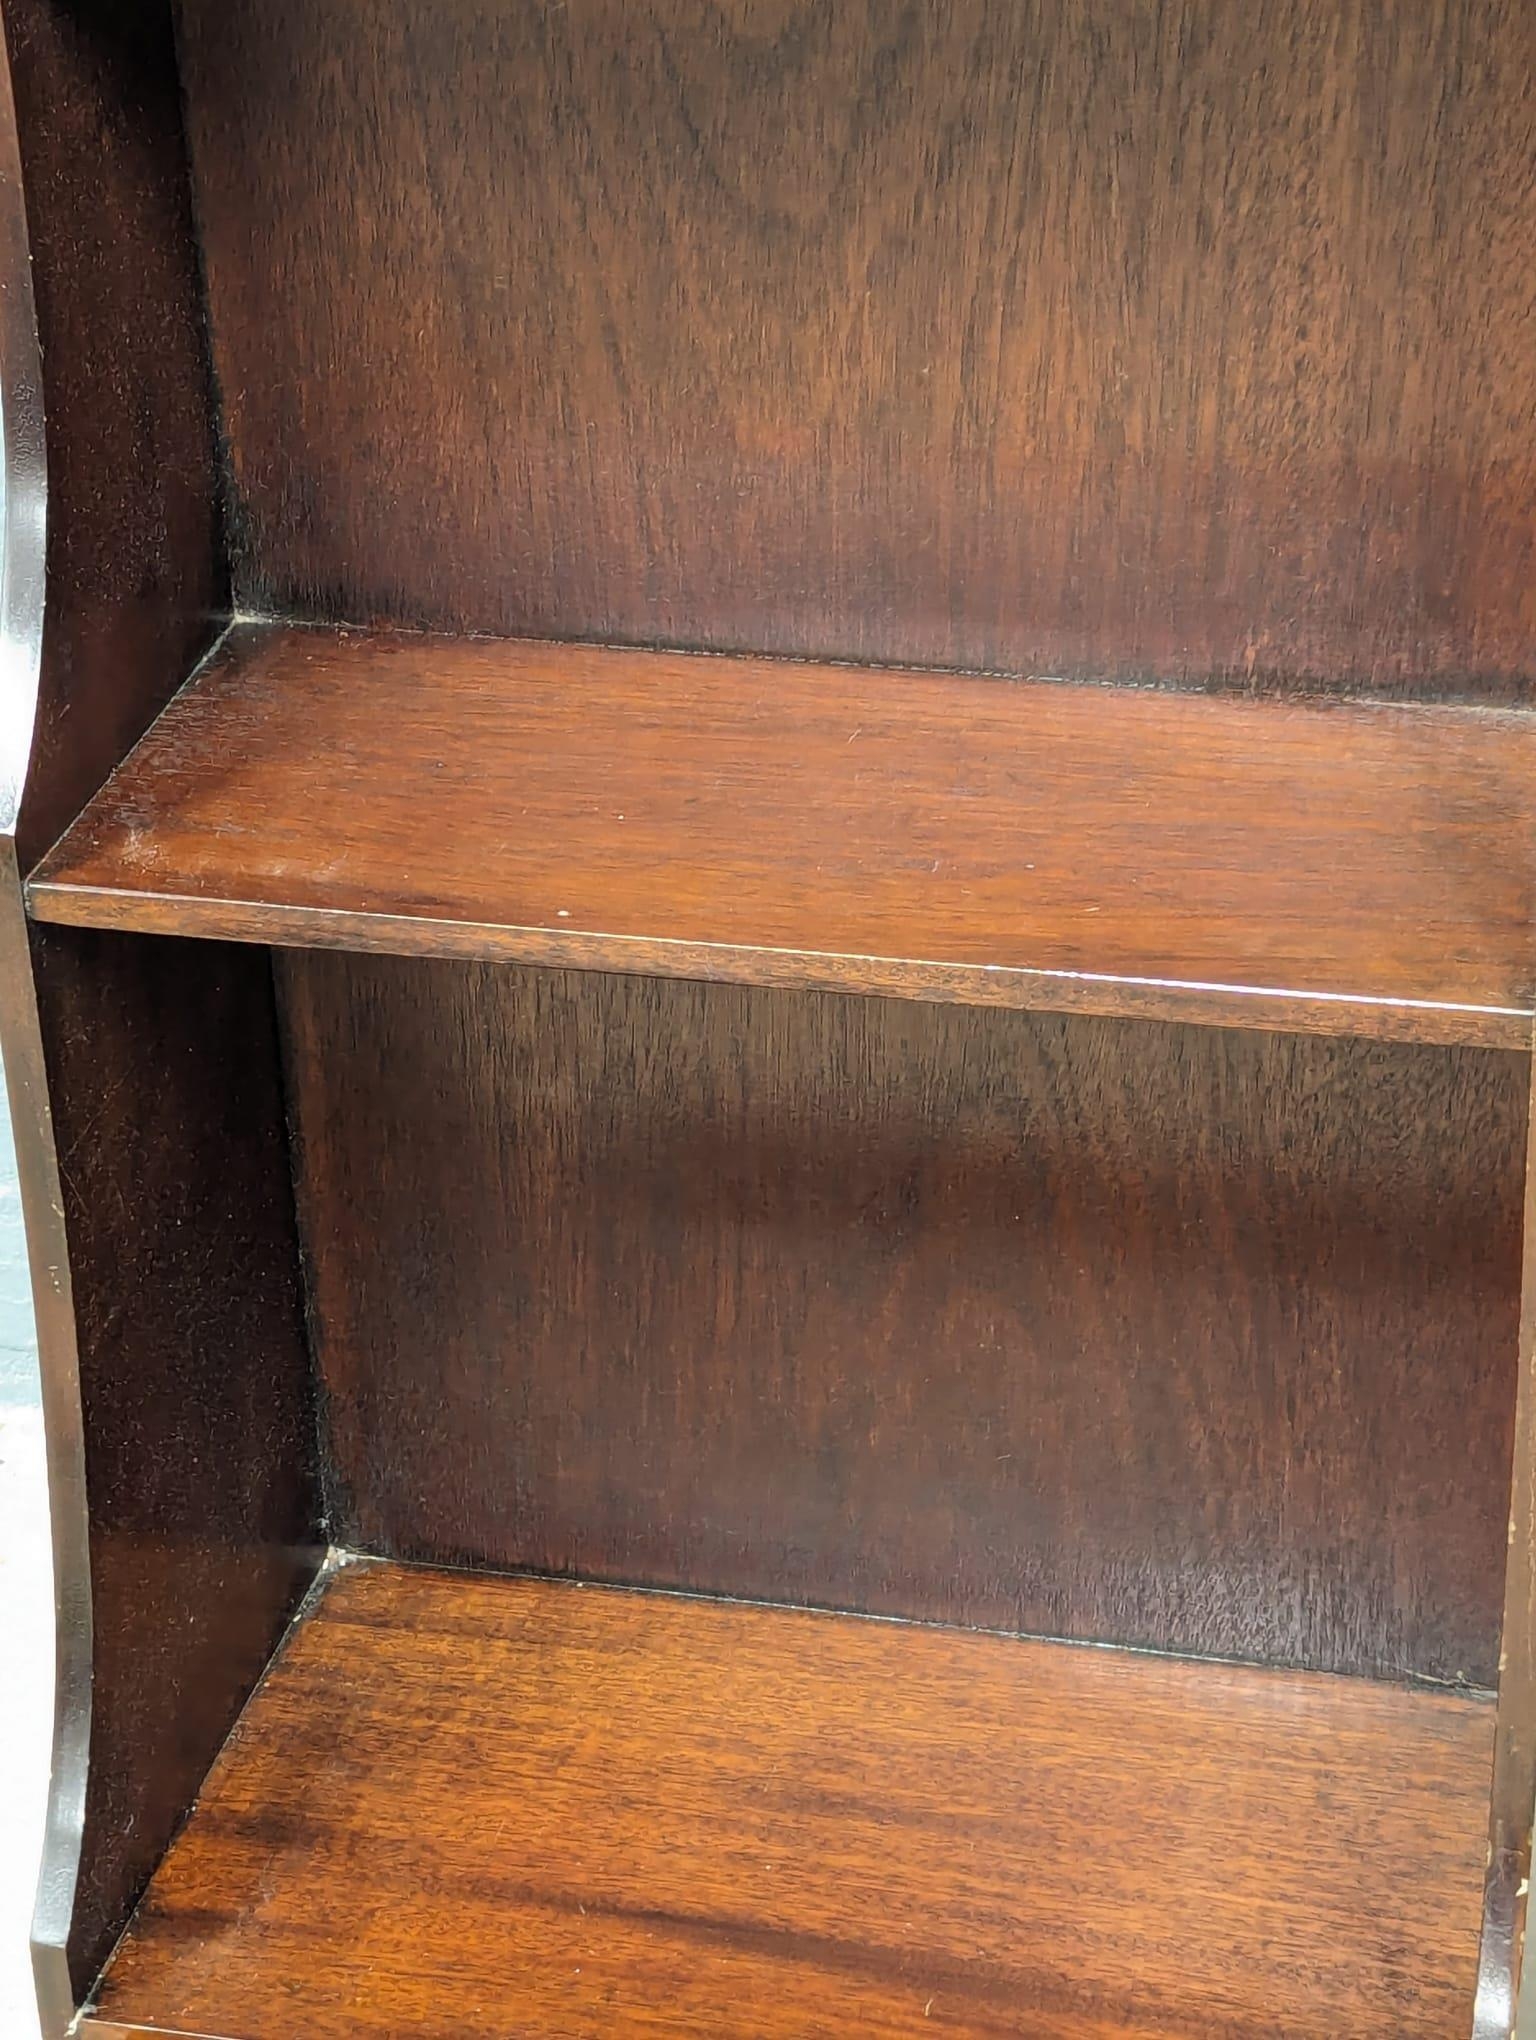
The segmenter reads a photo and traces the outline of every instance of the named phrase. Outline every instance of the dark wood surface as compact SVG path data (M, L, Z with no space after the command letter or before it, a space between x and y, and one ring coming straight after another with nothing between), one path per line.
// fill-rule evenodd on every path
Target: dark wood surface
M1536 1800L1536 1121L1532 1119L1526 1163L1519 1378L1512 1460L1510 1527L1501 1641L1498 1718L1491 1799L1489 1843L1476 2021L1472 2040L1505 2040L1511 2029L1527 1935L1532 1847L1532 1807Z
M877 991L964 1002L1136 1013L1445 1041L1526 1044L1536 967L1536 871L1522 814L1536 771L1536 721L1518 712L1394 706L1321 706L484 640L240 626L33 876L32 911L50 920L309 945L510 958L657 974Z
M287 953L280 968L301 1217L332 1464L329 1514L337 1540L401 1557L519 1567L1323 1667L1492 1683L1496 1675L1517 1349L1525 1058L455 964Z
M1314 679L1330 687L1525 686L1536 673L1529 602L1536 494L1535 12L1522 0L1284 0L1103 6L1098 0L577 0L181 1L182 50L217 363L224 397L243 606L278 613L1070 675Z
M17 838L23 869L37 858L100 785L200 656L228 610L228 579L221 548L211 391L188 192L177 68L168 0L123 7L114 0L5 0L5 28L14 76L43 363L48 465L47 601L38 723Z
M25 862L47 848L188 671L227 610L199 295L205 275L224 404L225 486L242 607L1070 677L1524 698L1531 692L1534 17L1515 0L1162 7L663 0L392 0L183 0L179 24L206 262L194 250L167 10L8 0L51 431L50 608L37 748L18 833ZM804 1594L1132 1635L1454 1679L1491 1677L1513 1397L1513 1189L1524 1106L1508 1055L1415 1053L1156 1030L1129 1050L1106 1027L815 1000L555 979L510 998L480 971L416 1012L407 968L295 964L289 1025L302 1074L307 971L315 1042L399 1040L401 1099L350 1069L304 1191L317 1284L359 1278L322 1347L353 1400L333 1417L332 1506L404 1545L712 1582L770 1568ZM611 840L604 739L633 750L591 653L512 686L536 742L501 783L535 794L544 881L585 886L514 927L478 774L505 752L509 652L461 650L491 723L419 716L436 683L373 646L330 674L331 722L287 725L280 775L310 802L255 900L216 885L294 818L211 727L194 778L215 803L195 910L156 882L95 894L87 919L263 940L407 948L1329 1031L1348 992L1347 1031L1524 1046L1533 997L1525 725L1410 716L1382 762L1383 715L1223 726L1244 704L1102 696L1049 790L1033 781L1066 688L962 690L912 743L910 676L771 670L774 715L815 679L775 769L700 790L711 717L659 718L633 818L667 810L649 861ZM81 1338L97 1631L93 1780L72 1960L88 1979L313 1565L307 1399L266 968L260 953L54 929L34 941ZM1158 1924L1191 1888L1210 1919L1268 1870L1343 1936L1340 1965L1302 1961L1323 2031L1464 2030L1422 1765L1398 1814L1339 1798L1337 1721L1309 1786L1270 1762L1256 1823L1208 1787L1255 1859L1133 1896L1181 1981L1186 1941ZM1113 952L1112 976L1194 972L1180 992L984 975L999 955L860 946L939 927L923 873L926 774L948 768L934 857L983 809L970 873L1009 932L1020 861L1051 878L1055 971ZM1234 1991L1293 1981L1305 1930L1283 1909L1216 1947L1186 2031L1264 2030ZM1166 1745L1168 1821L1199 1813L1199 1757L1231 1739L1194 1710L1183 1747L1161 1723L1098 1735L1117 1761ZM622 1106L503 1069L545 999ZM1132 1963L1093 1928L1094 1983L1023 2030L1120 2031ZM826 930L864 855L863 921L811 956L774 931L790 871ZM1020 808L1077 785L1093 828L1030 860ZM1197 990L1233 962L1320 972L1273 1002ZM466 1075L502 1142L437 1149L420 1097L462 1132ZM731 2002L778 2005L764 1906ZM483 1409L517 1374L507 1320L532 1354L514 1449ZM1404 1716L1359 1759L1372 1791L1399 1790ZM1293 1854L1349 1820L1347 1892ZM1147 797L1160 850L1235 829L1243 857L1148 856ZM869 2000L892 2031L943 2016L940 1996ZM825 1996L825 1916L801 1976L801 2029ZM970 1975L974 1920L951 1915L941 1973ZM390 796L378 834L352 795L372 757ZM595 815L573 812L571 759L594 758ZM890 1527L898 1478L918 1497L908 1547ZM1000 745L992 719L1019 698L1035 719ZM851 1088L817 1087L841 1030ZM453 1282L441 1212L470 1219ZM646 1021L616 1077L610 1026ZM382 1325L372 1379L346 1340ZM398 1160L343 1113L398 1129ZM974 1993L954 2024L1011 2018ZM541 1206L520 1142L549 1166ZM646 926L653 901L701 920Z
M39 1232L40 1336L59 1536L60 1715L39 1958L58 2031L75 1998L50 1956L66 1929L74 1995L87 1989L259 1672L316 1563L312 1424L269 973L259 952L34 930L35 1012L4 1045L27 1079L22 1145L34 1200L58 1199ZM47 582L37 729L16 836L31 861L98 787L220 628L226 611L208 371L169 7L98 0L5 0L5 29L13 75L43 367L48 469ZM89 1564L72 1526L89 1493ZM78 1800L87 1736L90 1785Z
M319 1563L314 1402L305 1334L267 955L244 947L184 944L52 929L34 943L40 999L51 1020L47 1049L76 1315L90 1528L91 1664L89 1780L71 1952L77 1990L85 1993Z
M648 2034L1019 2034L1038 2040L1184 2035L1203 2040L1465 2039L1473 1986L1491 1708L1460 1698L749 1607L383 1568L342 1572L253 1702L109 1968L88 2033L153 2030L254 2040Z

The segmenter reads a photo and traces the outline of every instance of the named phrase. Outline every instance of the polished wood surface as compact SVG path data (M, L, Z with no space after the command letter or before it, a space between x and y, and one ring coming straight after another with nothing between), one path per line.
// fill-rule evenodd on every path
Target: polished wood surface
M1536 207L1536 14L1524 0L1272 0L1253 8L1221 0L946 0L501 0L181 0L182 58L228 452L241 605L254 611L1076 676L1312 680L1329 687L1522 689L1536 676L1529 593L1536 532Z
M33 930L37 1044L7 1039L6 1058L47 1067L48 1095L27 1098L35 1197L58 1197L39 1243L41 1349L57 1524L90 1506L89 1553L66 1527L56 1542L60 1714L38 1959L56 2029L92 1982L317 1563L312 1420L269 973L260 953L62 930ZM16 835L23 858L34 859L100 785L222 626L229 599L221 549L211 393L170 7L99 0L5 0L42 359L48 474L46 596L37 723ZM67 1934L71 1986L52 1957Z
M1319 706L470 639L239 626L33 876L30 904L45 919L303 945L507 958L663 975L882 992L967 1003L1130 1013L1402 1038L1526 1045L1536 968L1536 875L1520 815L1536 772L1536 721L1516 712L1391 706Z
M1478 1998L1473 2040L1504 2040L1512 2027L1526 1951L1532 1857L1532 1808L1536 1801L1536 1118L1530 1121L1525 1182L1519 1376L1512 1458L1510 1523L1501 1642L1499 1691ZM1536 2008L1536 1992L1526 1985L1527 2020Z
M228 610L228 574L222 551L212 394L187 176L170 0L143 0L128 9L111 0L5 0L4 21L14 78L43 365L48 467L47 596L39 715L17 838L24 869L51 843L124 755L217 633Z
M1520 1467L1500 1724L1472 1698L1011 1644L978 1628L1026 1626L1465 1686L1494 1680L1516 1407L1517 1209L1536 969L1529 817L1536 508L1536 15L1518 2L955 0L173 0L6 0L51 441L47 644L17 847L24 872L92 805L34 895L33 982L7 988L7 1054L38 1106L29 1167L53 1337L51 1447L90 1510L91 1667L82 1552L61 1575L70 1649L54 1832L85 1819L80 1885L55 1861L53 1912L82 1990L178 1822L333 1529L394 1552L947 1617L959 1634L489 1580L347 1575L264 1692L118 1961L98 2029L267 2037L650 2029L842 2031L1466 2035L1492 1750L1497 1747L1480 2033L1499 2036L1529 1854L1533 1523ZM101 792L236 607L251 620ZM300 1282L284 1114L292 1106L309 1297ZM263 943L286 945L279 1017Z
M1527 1062L1520 1056L957 1009L524 969L290 952L280 960L296 1170L330 1458L329 1518L338 1541L403 1557L545 1570L1302 1665L1493 1684L1497 1667L1515 1385Z
M342 1571L255 1698L106 1974L94 2018L115 2027L257 2040L654 2034L1017 2034L1040 2040L1167 2036L1465 2040L1473 1985L1491 1709L1461 1698L752 1607L383 1568Z
M316 1570L320 1555L314 1397L305 1330L267 957L246 947L180 944L84 931L48 930L35 948L39 999L52 1022L47 1043L77 1330L90 1534L91 1671L84 1835L70 1952L78 1992L87 1990Z

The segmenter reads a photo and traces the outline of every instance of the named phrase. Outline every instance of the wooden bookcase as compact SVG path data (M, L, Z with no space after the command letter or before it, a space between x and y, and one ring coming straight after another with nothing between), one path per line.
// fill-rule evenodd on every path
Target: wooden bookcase
M1536 1775L1536 1411L1527 1153L1536 975L1536 15L1509 0L1223 6L1220 0L177 0L3 0L9 78L0 97L4 1030L45 1359L59 1608L59 1738L34 1948L47 2038L679 2034L1457 2036L1514 2032Z

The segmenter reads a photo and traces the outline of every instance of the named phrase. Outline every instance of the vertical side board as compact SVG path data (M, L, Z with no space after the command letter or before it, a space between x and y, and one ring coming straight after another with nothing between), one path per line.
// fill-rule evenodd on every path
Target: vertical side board
M1503 2040L1517 2030L1523 2040L1536 2033L1536 1975L1524 1973L1533 1821L1536 1811L1536 1125L1529 1127L1526 1172L1519 1374L1514 1431L1509 1530L1488 1857L1474 2040ZM1536 1053L1532 1056L1533 1096L1536 1100Z
M48 441L46 571L39 458L29 643L11 641L18 551L7 547L6 653L25 686L5 733L4 1042L23 1171L45 1381L60 1623L55 1775L33 1951L46 2027L62 2033L173 1832L318 1563L312 1420L270 972L264 952L24 930L17 879L96 789L224 625L228 603L213 454L212 412L169 10L92 0L7 0L4 23L15 117L0 137L5 314L31 348L31 381L6 345L7 510L12 486L12 399L36 395L39 337Z
M262 949L74 934L34 942L34 963L71 1273L89 1523L93 1648L90 1750L79 1874L67 1940L74 1993L84 1995L184 1815L319 1562L313 1416L268 958Z
M29 1252L38 1342L46 1360L43 1382L55 1593L55 1732L44 1856L32 1938L39 2009L50 2034L66 2023L74 1996L63 1951L73 1900L87 1765L91 1639L87 1514L85 1503L77 1353L62 1202L15 836L37 709L45 584L46 476L40 360L11 73L0 43L0 705L0 1038Z

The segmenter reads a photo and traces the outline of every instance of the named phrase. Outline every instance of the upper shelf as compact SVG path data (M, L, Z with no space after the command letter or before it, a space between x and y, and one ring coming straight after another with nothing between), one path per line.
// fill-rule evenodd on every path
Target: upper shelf
M1536 778L1536 719L1480 709L1286 703L551 644L253 624L236 627L31 877L30 908L40 920L287 944L524 961L683 977L1440 1042L1528 1046L1536 975L1536 867L1527 819Z

